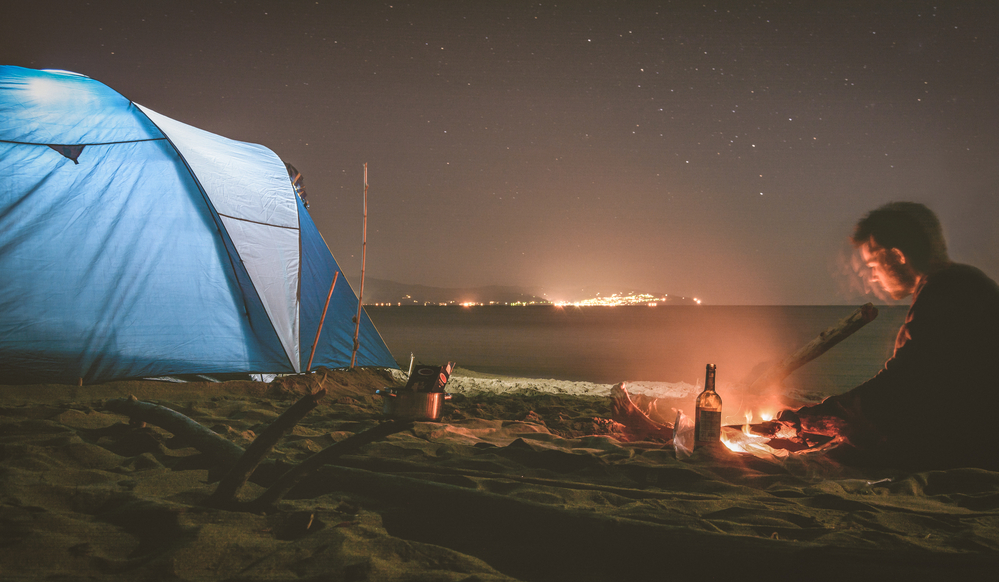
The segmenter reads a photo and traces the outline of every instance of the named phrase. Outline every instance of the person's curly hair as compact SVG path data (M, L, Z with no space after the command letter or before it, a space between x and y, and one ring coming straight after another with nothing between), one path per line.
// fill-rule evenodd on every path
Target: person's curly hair
M898 248L915 269L921 272L927 272L931 265L948 261L947 249L941 225L936 215L925 205L912 202L890 202L870 212L858 222L851 238L854 244L858 246L873 239L875 243L887 249Z

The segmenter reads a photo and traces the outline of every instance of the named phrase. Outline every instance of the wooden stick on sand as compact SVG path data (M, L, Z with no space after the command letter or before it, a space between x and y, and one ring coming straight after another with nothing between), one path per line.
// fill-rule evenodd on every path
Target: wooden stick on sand
M132 421L147 422L172 433L175 437L216 460L221 467L228 469L232 467L244 453L242 447L223 438L214 432L180 413L165 407L147 402L138 401L135 396L127 398L111 399L104 404L105 409L129 417Z
M225 477L221 481L207 503L211 505L221 507L230 504L235 498L236 493L246 482L263 459L269 453L284 434L291 429L311 411L315 408L327 392L324 387L315 392L305 396L295 403L264 429L251 444Z
M270 509L300 482L321 467L346 454L352 453L365 445L395 433L413 428L413 421L405 421L389 420L331 445L307 458L287 471L269 488L255 500L246 504L246 508L251 511L260 512Z
M319 468L343 455L352 453L365 445L413 427L413 422L387 421L331 445L288 470L259 497L253 501L241 502L234 499L236 493L284 433L296 424L315 407L327 391L321 387L317 392L305 396L280 416L258 436L246 451L184 415L162 406L130 398L109 400L105 405L106 409L129 417L134 421L148 422L164 429L203 453L216 459L220 465L230 470L206 503L211 506L244 511L266 511L283 498L292 488Z

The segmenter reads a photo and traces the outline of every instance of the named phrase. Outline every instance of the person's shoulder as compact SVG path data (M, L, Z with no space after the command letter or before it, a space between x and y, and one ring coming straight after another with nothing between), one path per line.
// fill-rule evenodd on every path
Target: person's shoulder
M938 272L933 274L928 277L928 282L939 281L967 284L983 285L988 287L999 288L999 285L980 269L971 265L959 263L952 263Z
M975 296L979 300L999 305L999 285L981 270L975 266L959 263L952 263L946 267L928 276L922 293L927 295L940 293L948 295L957 294L965 296Z

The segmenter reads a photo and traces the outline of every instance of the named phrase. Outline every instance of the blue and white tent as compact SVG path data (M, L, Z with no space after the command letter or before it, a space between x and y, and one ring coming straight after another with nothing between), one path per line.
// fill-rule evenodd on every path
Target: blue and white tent
M291 184L284 162L264 146L234 141L175 121L130 101L103 84L80 74L0 66L0 382L92 382L173 374L298 373L306 368L331 282L340 269ZM338 279L314 356L313 366L342 367L350 364L358 300L342 274ZM366 314L362 313L357 366L398 367Z

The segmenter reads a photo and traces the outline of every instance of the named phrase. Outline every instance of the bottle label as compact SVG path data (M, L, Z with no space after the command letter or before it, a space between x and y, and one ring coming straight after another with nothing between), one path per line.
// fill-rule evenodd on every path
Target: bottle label
M700 409L696 411L695 426L695 442L716 442L720 440L721 428L721 411L713 411Z

